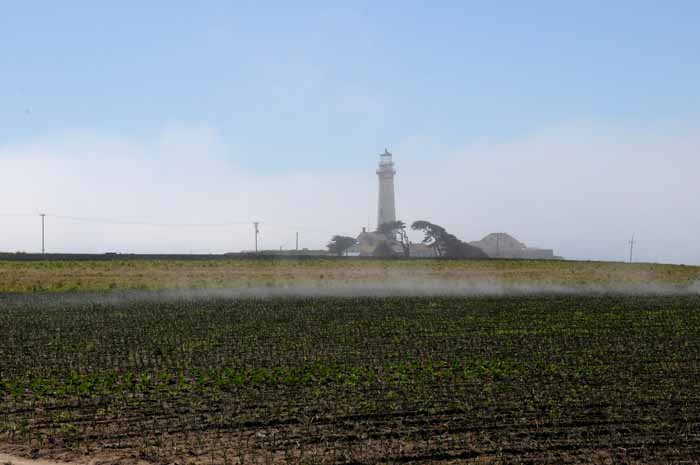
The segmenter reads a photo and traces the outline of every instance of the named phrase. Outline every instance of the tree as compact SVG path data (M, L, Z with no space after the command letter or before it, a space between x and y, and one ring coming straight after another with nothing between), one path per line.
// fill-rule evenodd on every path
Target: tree
M377 228L377 232L384 234L388 240L397 240L403 249L403 253L406 258L410 257L410 243L407 235L405 222L397 220L395 221L382 224Z
M444 251L444 238L446 231L443 227L436 225L424 220L420 220L413 223L411 227L414 230L421 230L424 234L424 238L422 242L425 244L433 247L437 256L442 258Z
M433 246L438 257L462 259L489 258L481 249L470 245L460 240L455 236L449 233L441 226L425 221L417 221L412 224L412 229L423 231L425 236L423 242L428 245Z
M451 234L447 234L445 240L445 250L444 257L458 259L489 259L488 255L481 249L466 243L460 240Z
M372 254L373 257L384 258L395 258L396 254L394 250L388 241L382 241L374 250Z
M343 252L349 248L357 243L357 241L355 238L347 236L335 235L327 245L329 252L337 255L338 256L342 256Z

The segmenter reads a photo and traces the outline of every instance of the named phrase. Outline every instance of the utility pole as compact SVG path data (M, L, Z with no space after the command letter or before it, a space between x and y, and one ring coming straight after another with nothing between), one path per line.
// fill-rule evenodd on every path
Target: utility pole
M629 242L630 246L630 255L629 262L632 263L633 261L633 251L635 243L635 239L633 234L631 241Z
M42 233L42 255L45 254L45 218L46 214L41 212L40 217L41 215Z
M296 232L296 243L295 250L298 251L299 249L299 234L300 233Z
M255 243L255 251L257 254L258 250L258 242L259 226L259 222L254 222L253 225L254 225Z

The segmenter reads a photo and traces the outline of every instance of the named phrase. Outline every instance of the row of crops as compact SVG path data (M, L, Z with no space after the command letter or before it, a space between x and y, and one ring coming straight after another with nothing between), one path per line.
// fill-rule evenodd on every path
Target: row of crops
M48 295L0 295L0 444L11 444L35 455L91 454L179 463L416 463L432 461L526 462L647 462L680 461L700 456L700 296L571 296L223 299L219 298L118 299L58 300Z

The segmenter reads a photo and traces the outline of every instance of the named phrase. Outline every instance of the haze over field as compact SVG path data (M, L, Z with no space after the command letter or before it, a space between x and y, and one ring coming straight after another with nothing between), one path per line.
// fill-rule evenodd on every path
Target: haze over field
M575 259L622 260L627 257L627 240L637 235L636 260L700 265L698 198L700 67L697 57L699 6L692 2L675 2L675 9L635 2L580 7L541 3L540 8L469 6L447 2L440 8L393 4L332 8L313 5L267 8L213 3L204 8L156 3L103 7L81 2L52 6L25 3L8 7L0 19L0 223L0 250L38 251L40 244L39 212L54 215L47 218L47 252L217 253L252 248L252 221L262 221L262 248L293 248L295 231L301 232L301 247L322 248L333 234L356 235L368 221L375 228L377 155L386 147L394 154L398 218L407 222L428 218L465 240L476 240L495 230L510 233L528 245L553 248L558 255Z

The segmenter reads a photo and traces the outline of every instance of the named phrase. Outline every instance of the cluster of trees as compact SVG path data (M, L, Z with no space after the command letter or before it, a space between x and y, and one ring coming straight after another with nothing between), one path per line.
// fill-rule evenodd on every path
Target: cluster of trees
M433 248L437 257L459 259L466 259L489 258L483 251L462 241L441 226L423 220L412 223L411 229L423 232L424 236L422 243ZM379 225L376 232L385 236L387 240L381 242L374 251L374 256L381 257L394 257L396 253L391 245L392 242L398 243L401 247L404 257L409 257L411 244L408 237L406 224L402 221L395 221ZM350 247L357 244L357 238L335 235L328 245L329 251L339 256Z
M357 244L357 239L347 236L335 235L328 244L327 247L330 253L335 254L341 256L345 250Z
M413 230L421 230L424 234L424 238L422 242L433 247L438 257L474 259L479 258L489 258L487 254L477 247L472 246L462 241L452 234L448 233L444 227L422 220L414 222L411 226Z

